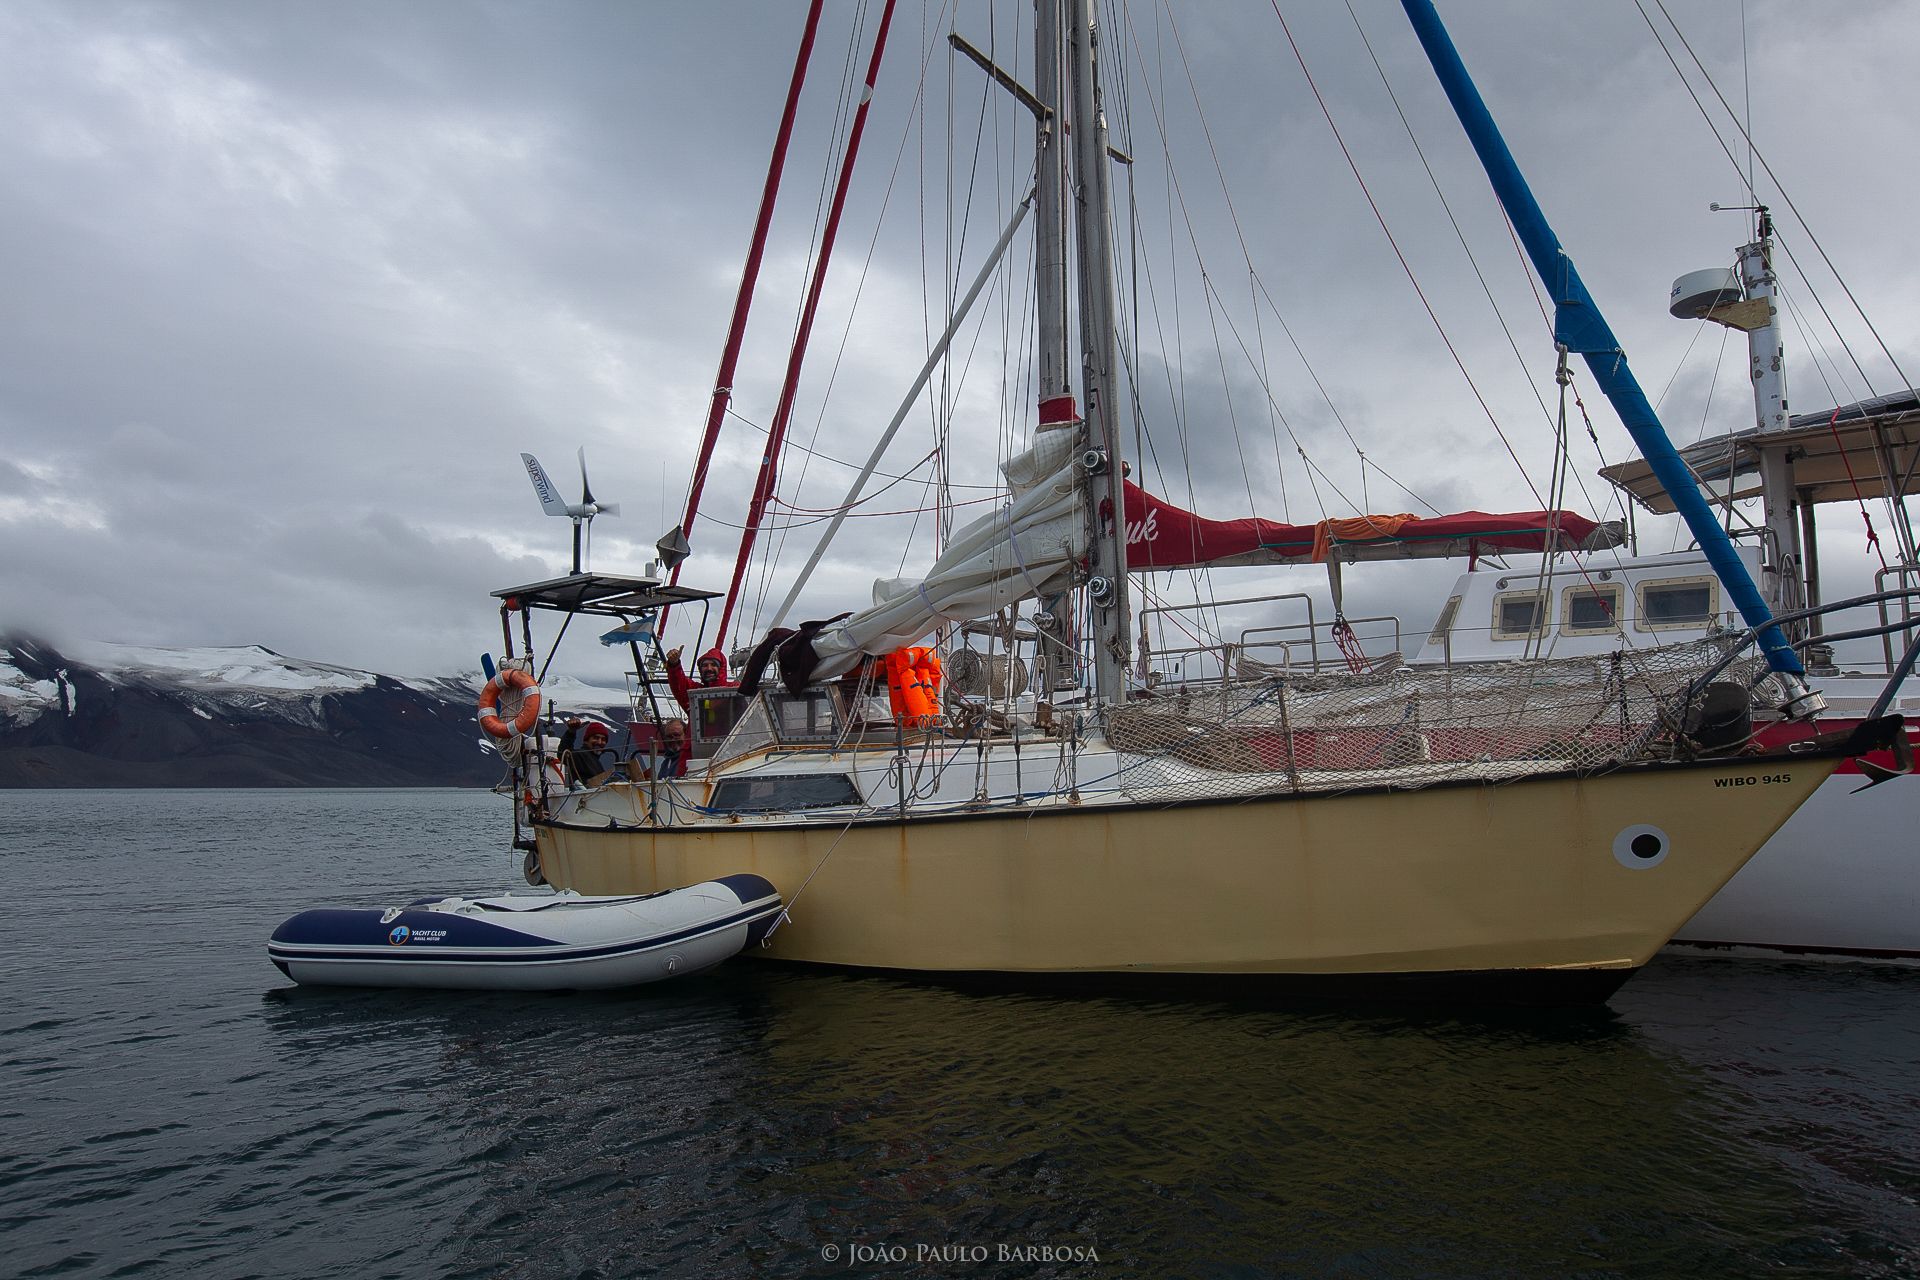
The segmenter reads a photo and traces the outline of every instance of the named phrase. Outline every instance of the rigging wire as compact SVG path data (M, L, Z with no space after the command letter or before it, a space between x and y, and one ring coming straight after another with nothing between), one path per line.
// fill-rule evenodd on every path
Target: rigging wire
M837 234L857 132L864 126L868 102L864 92L857 107L851 106L855 81L862 86L877 72L894 0L885 0L868 77L860 77L856 67L869 9L867 0L860 0L849 36L836 103L827 163L823 166L813 228L809 237L803 279L807 282L800 295L789 342L789 353L768 451L763 454L742 528L743 535L715 639L723 641L736 609L747 604L746 575L752 563L765 504L776 489L797 396L807 336L816 313L831 236ZM754 631L767 588L773 556L761 553L753 597L752 624L743 607L740 621Z
M1170 211L1177 205L1195 257L1202 262L1203 289L1211 289L1191 212L1171 154L1170 135L1163 106L1164 92L1158 97L1148 88L1147 97L1159 130L1166 161L1169 186L1168 206ZM1274 416L1286 430L1308 476L1310 489L1323 519L1330 515L1325 499L1321 494L1319 481L1324 480L1337 498L1351 510L1363 510L1364 502L1356 504L1308 452L1284 411L1280 409L1271 387L1262 380L1262 387ZM1279 324L1337 424L1353 446L1361 464L1362 482L1368 460L1300 343L1292 328L1262 282L1260 288L1274 317ZM1231 193L1227 186L1223 169L1215 149L1214 154L1215 170L1239 237L1243 259L1258 280L1258 275L1251 262L1251 256L1231 201ZM1230 311L1219 314L1235 338L1256 378L1260 378L1261 363L1234 321ZM1436 507L1375 463L1375 470L1429 510L1438 512ZM1204 107L1200 104L1197 83L1187 65L1187 80L1203 130L1207 130ZM1184 47L1180 39L1177 25L1168 13L1167 22L1185 67ZM1128 32L1137 54L1144 61L1137 34L1129 22ZM1189 504L1196 502L1189 484ZM1178 293L1176 289L1175 302L1177 319Z
M1160 136L1160 149L1164 158L1167 181L1167 228L1170 240L1174 228L1173 211L1179 208L1179 223L1187 233L1187 243L1200 270L1200 289L1208 307L1208 322L1215 338L1215 352L1222 360L1226 353L1219 346L1219 318L1213 307L1213 285L1206 264L1206 253L1200 249L1200 237L1187 202L1187 192L1179 177L1179 167L1173 163L1173 149L1167 114L1167 93L1162 83L1162 92L1156 95L1150 86L1142 86ZM1162 3L1162 10L1165 14L1165 28L1173 37L1173 47L1187 78L1188 91L1194 103L1194 112L1213 155L1213 170L1240 245L1240 256L1252 274L1257 272L1233 202L1233 194L1227 185L1225 171L1219 162L1219 152L1213 146L1212 130L1206 120L1206 108L1200 104L1200 89L1194 79L1177 21ZM1175 264L1175 279L1173 283L1173 296L1175 300L1175 342L1179 342L1179 275L1176 270L1180 254L1169 249L1169 261ZM1277 414L1301 459L1306 459L1306 448L1282 412ZM1133 23L1127 20L1127 32L1137 55L1144 62L1144 53L1140 48L1139 33L1133 29ZM1240 456L1241 467L1246 469L1246 453L1238 435L1238 425L1235 421L1235 446ZM1248 361L1258 377L1258 361L1253 360L1245 340L1240 340L1241 353L1248 353ZM1181 363L1181 390L1178 397L1182 404L1188 400L1185 391L1185 358ZM1329 408L1349 440L1352 436L1329 398ZM1192 456L1188 447L1188 433L1184 427L1181 436L1181 447L1189 463ZM1264 384L1260 389L1266 392L1269 405L1279 412L1279 406L1273 397L1273 391ZM1297 342L1294 342L1294 351L1311 371L1311 364ZM1227 327L1238 339L1238 328L1230 315L1226 316ZM1225 367L1223 367L1223 391L1229 400L1229 418L1233 418L1231 411L1231 390L1225 389ZM1196 497L1188 483L1187 505L1196 505ZM1162 82L1165 78L1164 58L1159 58L1158 63L1162 69ZM1275 314L1285 329L1287 323L1275 308ZM1321 515L1328 516L1327 507L1321 502ZM1152 288L1152 276L1148 275L1148 288ZM1156 22L1156 37L1161 24ZM1292 332L1288 331L1288 338L1292 338Z
M1161 94L1156 95L1150 87L1142 86L1158 131L1168 187L1167 199L1169 237L1172 241L1176 221L1172 215L1177 208L1180 216L1178 222L1186 232L1188 244L1196 262L1200 264L1203 297L1211 294L1211 286L1200 246L1200 240L1186 196L1185 189L1179 178L1178 169L1172 158L1171 133L1167 120L1164 85ZM1175 319L1175 350L1181 353L1179 389L1172 393L1177 407L1186 405L1184 346L1180 332L1181 314L1179 305L1178 266L1180 255L1170 244L1169 260L1174 266L1174 277L1172 294ZM1184 419L1184 411L1176 410L1176 420L1180 425L1180 439L1183 455L1189 463L1187 500L1190 506L1197 506L1197 498L1192 487L1190 465L1191 453L1189 448L1190 434ZM1302 460L1311 465L1303 443L1281 410L1278 415ZM1129 18L1126 26L1137 56L1144 62L1144 54L1140 47L1138 36ZM1166 13L1166 26L1173 33L1176 49L1180 48L1179 30L1170 13ZM1188 79L1204 129L1204 112L1199 105L1197 88L1189 72ZM1228 329L1238 337L1238 332L1230 314L1225 317ZM1251 270L1251 259L1242 237L1242 250ZM1149 269L1148 280L1150 293L1154 290L1152 274ZM1323 519L1329 514L1323 501L1320 506ZM1270 388L1263 388L1277 411ZM1209 295L1210 324L1213 316L1211 299ZM1240 342L1243 352L1247 350L1245 342ZM1228 194L1228 205L1231 210L1231 198ZM1216 154L1216 171L1219 171ZM1244 451L1241 459L1244 467ZM1217 339L1217 324L1214 331ZM1304 353L1300 353L1304 363Z
M1573 472L1568 441L1568 421L1567 406L1570 395L1579 410L1588 435L1598 451L1598 436L1574 385L1574 374L1563 349L1558 355L1555 378L1560 390L1558 413L1549 410L1531 374L1531 367L1519 347L1517 340L1468 240L1407 115L1350 0L1347 7L1351 21L1387 94L1457 239L1520 368L1523 380L1534 396L1548 422L1554 444L1550 469L1549 490L1545 505L1548 510L1558 512L1564 508L1566 487L1570 476L1579 489L1589 510L1600 511L1587 489L1585 478ZM1511 221L1503 215L1503 221L1521 265L1522 278L1527 281L1542 318L1543 325L1551 338L1553 325L1539 293L1537 281L1521 247ZM1545 575L1551 556L1543 556L1541 563L1541 582L1544 588ZM1332 118L1319 94L1317 86L1313 86L1315 95L1332 126ZM1273 7L1282 24L1283 30L1287 28L1284 16L1280 14L1277 0L1273 0ZM1288 38L1298 60L1301 52L1288 31ZM1429 306L1429 313L1438 328L1440 323ZM1348 152L1343 139L1340 144L1344 155ZM1522 472L1532 489L1531 481L1522 466ZM1349 166L1353 165L1352 156L1348 154ZM1469 387L1473 387L1473 380L1468 376ZM1506 443L1505 435L1501 433L1502 443ZM1581 576L1586 577L1583 563ZM1307 70L1301 59L1303 73ZM1478 399L1478 388L1474 387L1475 394ZM1464 376L1466 372L1463 364L1461 370ZM1382 230L1387 230L1381 219ZM1313 83L1309 73L1309 86ZM1375 212L1378 219L1379 212L1376 206ZM1407 265L1402 256L1403 268ZM1369 204L1373 200L1369 192ZM1495 422L1496 433L1500 429ZM1393 236L1388 232L1390 243ZM1426 299L1422 291L1423 304ZM1356 167L1355 176L1359 177Z
M1698 342L1699 338L1706 330L1708 326L1701 324L1693 326L1693 335L1674 368L1660 394L1653 402L1657 415L1660 407L1667 399Z
M1692 61L1722 106L1733 119L1734 125L1748 145L1751 157L1757 160L1792 213L1820 257L1873 337L1880 350L1904 385L1904 389L1910 392L1914 390L1912 379L1908 377L1847 283L1845 278L1834 263L1787 191L1764 156L1758 149L1750 133L1734 114L1711 74L1707 70L1690 43L1666 9L1664 0L1654 0ZM1634 0L1644 19L1647 15L1641 0ZM1863 371L1861 377L1871 385ZM1654 25L1648 20L1650 29ZM1656 39L1660 34L1655 30ZM1739 165L1735 162L1736 172Z
M1846 383L1846 371L1827 349L1821 335L1816 334L1794 296L1782 288L1777 295L1784 305L1804 348L1807 350L1829 400L1836 405L1864 398ZM1833 382L1837 377L1842 387L1837 391ZM1832 366L1830 375L1828 365Z
M794 443L792 447L823 461L855 471L862 470L861 464ZM768 427L744 416L730 406L727 410L727 416L764 435L770 433ZM923 457L904 474L888 473L876 470L874 476L896 482L913 478L913 472L928 460L929 455ZM997 491L1005 486L997 485L956 483L953 487Z
M1545 509L1546 503L1466 366L1386 222L1319 90L1276 0L1271 0L1273 10L1312 92L1376 219L1448 351L1501 442L1518 469L1529 491Z
M1719 86L1661 0L1653 0L1675 36L1749 148L1748 187L1752 191L1751 162L1757 160L1879 348L1908 393L1915 393L1911 381L1779 178L1721 92ZM1916 559L1916 544L1902 493L1920 460L1920 455L1902 478L1884 475L1887 492L1884 497L1904 561L1911 563ZM1653 23L1642 0L1634 0L1639 13L1738 175L1741 167L1720 134L1719 128L1674 56L1659 28ZM1873 382L1847 342L1794 252L1789 240L1776 234L1776 241L1800 277L1870 394L1875 392Z
M816 443L824 422L825 410L850 340L858 304L874 262L882 226L900 176L908 138L913 135L914 122L920 118L934 45L923 43L923 54L908 114L881 199L867 253L858 276L834 360L829 369L811 439ZM761 552L760 572L752 615L756 629L764 608L772 568L784 547L784 536L775 540L775 546ZM798 448L810 459L816 456L858 472L861 466L801 445L789 435L782 450ZM810 463L803 462L794 487L797 493L803 485ZM729 406L728 412L764 434L770 431L738 414ZM896 480L903 478L875 472L884 478ZM965 486L994 489L998 486Z
M1533 393L1545 419L1551 424L1554 416L1532 375L1531 365L1523 354L1474 252L1397 94L1394 90L1351 0L1345 0L1349 15L1400 122L1409 139L1438 200L1519 366L1528 389ZM1522 264L1526 278L1531 281L1534 275L1522 258ZM1542 317L1549 335L1553 326L1542 308Z
M1190 510L1200 508L1193 472L1191 420L1187 402L1187 376L1179 269L1180 259L1172 213L1177 199L1185 206L1159 101L1165 98L1165 58L1157 14L1154 70L1162 88L1158 101L1150 85L1141 84L1161 137L1169 261L1172 278L1170 286L1174 325L1173 362L1161 358L1184 478L1184 496ZM1162 354L1169 350L1162 322L1150 255L1143 265L1137 253L1138 235L1134 236L1134 315L1130 322L1124 312L1117 317L1123 336L1119 354L1125 364L1129 343L1136 353L1127 373L1133 390L1137 433L1153 458L1162 493L1169 479L1146 424L1145 402L1138 386L1140 361L1139 278L1144 270L1149 297L1153 300L1154 323ZM1132 123L1132 81L1121 66L1121 43L1116 40L1104 42L1113 66L1113 79L1120 87L1123 135L1129 154L1137 153L1137 135ZM1129 13L1108 0L1109 30L1125 29L1140 66L1146 65ZM1213 596L1210 566L1186 568L1187 581L1197 600ZM1130 216L1137 227L1137 185L1129 169ZM1243 475L1251 475L1236 429L1236 448L1241 454ZM1196 263L1206 270L1189 225Z

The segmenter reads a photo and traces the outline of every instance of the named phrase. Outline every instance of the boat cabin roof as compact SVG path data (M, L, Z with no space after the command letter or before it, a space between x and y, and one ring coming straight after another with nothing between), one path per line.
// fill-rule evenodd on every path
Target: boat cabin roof
M581 573L491 592L492 596L506 601L517 601L520 607L549 609L563 612L621 616L666 606L715 599L719 593L662 583L657 580L598 573Z
M1920 398L1905 392L1820 412L1794 415L1784 430L1765 432L1753 428L1698 443L1680 451L1680 456L1713 501L1748 498L1761 493L1759 462L1762 449L1788 449L1793 462L1795 488L1817 503L1884 497L1888 486L1876 448L1884 441L1903 495L1920 492L1920 467L1914 466L1920 451ZM1603 468L1600 474L1655 514L1674 512L1673 502L1642 458Z

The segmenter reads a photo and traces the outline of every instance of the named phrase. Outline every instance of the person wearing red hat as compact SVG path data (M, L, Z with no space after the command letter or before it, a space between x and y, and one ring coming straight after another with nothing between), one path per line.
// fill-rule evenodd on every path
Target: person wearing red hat
M563 773L570 785L596 787L624 777L622 762L618 754L609 748L610 732L606 725L596 722L586 722L577 717L569 720L559 744L559 755Z
M690 696L692 690L698 688L734 688L734 682L729 679L728 666L724 653L716 646L700 656L696 662L696 679L690 679L681 664L682 648L676 647L666 655L668 681L675 698L684 710L691 711Z

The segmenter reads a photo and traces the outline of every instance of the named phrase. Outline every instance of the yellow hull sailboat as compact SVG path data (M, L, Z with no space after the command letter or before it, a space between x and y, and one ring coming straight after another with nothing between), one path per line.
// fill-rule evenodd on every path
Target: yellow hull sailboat
M1034 89L1017 91L1037 121L1034 184L747 664L741 685L673 683L688 719L662 712L658 622L715 596L662 580L582 572L570 576L499 591L508 660L528 685L536 610L617 618L635 659L635 760L624 777L560 780L541 735L501 735L530 879L587 894L646 894L748 871L774 884L787 904L760 955L854 969L1018 980L1262 980L1343 990L1381 985L1528 1000L1602 999L1665 943L1847 756L1905 744L1895 717L1869 719L1845 742L1810 741L1764 756L1748 748L1753 715L1803 716L1814 703L1763 608L1745 634L1608 657L1415 670L1390 663L1337 676L1292 663L1221 672L1218 680L1148 690L1130 668L1129 488L1119 423L1107 144L1091 0L1039 0ZM1005 504L948 535L923 578L877 583L871 608L789 630L779 625L1027 213L1035 213L1037 422L1025 449L1004 462ZM1550 555L1569 546L1561 512L1456 535ZM1249 520L1239 563L1279 563L1291 545ZM1067 306L1067 215L1076 216L1077 307ZM764 470L740 558L742 568L771 483ZM684 559L688 521L660 544L663 561ZM724 363L704 457L733 376ZM1435 554L1409 530L1392 553ZM577 525L595 512L584 479Z

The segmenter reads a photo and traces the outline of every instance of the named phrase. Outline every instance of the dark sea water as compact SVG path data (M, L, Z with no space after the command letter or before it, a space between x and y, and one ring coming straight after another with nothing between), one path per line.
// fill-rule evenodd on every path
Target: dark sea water
M380 905L432 890L497 890L518 882L498 800L472 791L0 792L0 855L8 883L0 1030L0 1275L547 1277L655 1275L1538 1276L1915 1275L1920 1261L1920 969L1663 957L1600 1012L1497 1017L975 994L737 962L708 976L616 995L451 994L295 989L264 958L264 940L282 917L308 905Z

